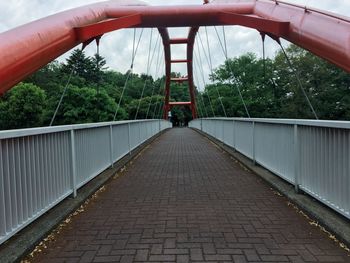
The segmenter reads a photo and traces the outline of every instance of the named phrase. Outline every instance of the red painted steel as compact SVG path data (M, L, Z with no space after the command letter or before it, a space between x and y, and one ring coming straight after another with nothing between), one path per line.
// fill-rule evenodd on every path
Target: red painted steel
M187 44L187 39L185 38L177 38L173 39L170 39L170 44Z
M287 36L289 28L289 22L286 22L274 20L268 20L254 16L247 15L243 15L231 13L221 13L219 16L219 21L221 21L223 25L238 25L251 28L254 28L262 32L268 32L271 34L282 37Z
M168 113L173 106L180 105L186 105L190 106L193 119L197 118L196 104L195 95L195 89L193 79L193 65L192 61L193 57L193 51L196 33L198 32L198 27L194 27L190 29L189 34L187 39L181 39L181 42L187 43L187 59L179 60L171 60L171 44L178 44L178 41L172 41L169 37L168 31L165 29L159 29L160 34L162 38L165 52L166 75L165 96L165 101L163 111L163 118L166 119L168 118ZM182 82L188 81L190 97L192 102L184 104L183 103L177 104L170 101L170 87L171 81ZM170 78L169 82L169 77L171 73L171 63L187 63L188 76L185 78Z
M166 58L166 84L164 116L168 117L165 110L169 110L169 102L171 75L171 69L170 44L188 44L188 53L192 43L187 43L190 39L170 39L166 27L192 27L220 25L240 25L256 29L277 39L281 37L304 48L350 72L350 19L344 17L317 10L308 9L298 6L276 1L262 0L220 0L204 5L168 6L145 6L142 2L133 0L123 1L116 1L112 0L81 7L53 15L0 34L0 94L5 92L17 83L49 62L81 43L88 43L96 37L98 38L106 32L126 27L157 27L162 36ZM193 93L192 58L188 55L189 86ZM191 94L192 112L195 104L194 94Z
M79 27L75 28L78 40L82 42L88 41L94 38L102 35L106 33L114 31L119 29L132 27L141 24L142 20L141 21L141 17L138 13L137 15L133 15L109 20L102 22L81 27Z
M170 102L169 105L172 106L190 106L191 104L191 102Z
M170 96L171 76L171 55L170 40L168 30L165 28L158 28L158 30L161 36L163 43L164 49L165 69L165 76L166 74L165 81L165 94L163 110L163 117L164 119L168 119L168 113L170 110L169 101L170 103Z
M171 63L188 63L188 60L186 59L179 59L175 60L171 60Z
M199 29L198 27L192 27L189 32L188 36L187 53L187 58L188 62L187 65L188 75L189 93L190 91L191 105L192 116L195 120L197 117L197 112L195 96L195 89L193 73L193 57L194 47L196 35Z
M188 81L188 78L186 77L182 77L184 78L171 78L171 81L180 83Z

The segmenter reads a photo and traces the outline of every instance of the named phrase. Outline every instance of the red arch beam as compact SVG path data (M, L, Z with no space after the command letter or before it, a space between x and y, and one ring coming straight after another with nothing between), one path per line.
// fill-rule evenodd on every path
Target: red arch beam
M85 26L75 28L75 30L77 37L80 42L85 42L89 40L100 36L107 33L117 30L125 28L133 27L141 24L142 20L141 15L137 14L136 15L132 15L124 17L113 19Z
M142 2L132 1L108 1L82 7L63 12L28 24L0 34L0 93L3 93L29 75L64 53L81 43L88 37L93 37L97 34L101 35L115 28L130 27L162 27L185 26L192 27L228 24L238 24L251 27L277 37L281 37L328 60L350 73L350 22L348 18L325 13L275 1L261 0L254 0L241 2L240 0L228 0L206 5L189 6L159 7L144 6ZM118 24L118 19L125 22L129 16L133 16L138 14L141 22L137 21L132 23ZM93 33L81 36L78 28L90 28ZM99 29L102 24L107 27Z

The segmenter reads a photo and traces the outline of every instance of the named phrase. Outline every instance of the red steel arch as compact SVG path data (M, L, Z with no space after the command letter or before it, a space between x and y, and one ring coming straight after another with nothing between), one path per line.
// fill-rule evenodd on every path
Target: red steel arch
M81 43L87 44L106 33L122 28L139 27L157 27L163 39L166 61L166 87L170 87L171 77L171 62L170 45L184 41L188 44L187 59L182 61L187 63L188 73L188 78L176 81L188 81L191 95L191 107L193 116L196 117L192 63L193 45L198 27L203 26L226 25L239 25L255 29L276 38L283 38L321 57L350 72L350 19L318 10L309 9L275 0L217 0L205 5L167 6L147 6L144 2L133 0L111 0L65 11L30 23L0 34L0 95L26 77L61 55ZM170 39L167 31L167 27L191 27L188 39ZM170 108L169 89L166 94L165 112Z

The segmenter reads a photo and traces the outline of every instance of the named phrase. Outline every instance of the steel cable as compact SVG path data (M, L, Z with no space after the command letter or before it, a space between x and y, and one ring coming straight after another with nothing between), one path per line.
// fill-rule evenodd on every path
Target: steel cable
M239 94L239 96L243 105L245 110L248 117L248 118L252 118L251 117L246 104L243 97L241 90L237 82L237 80L228 59L228 55L227 48L226 37L224 34L224 45L221 46L227 63L228 69L233 77L235 83L234 83L237 90ZM225 34L226 34L224 29L223 32ZM220 39L219 35L217 33L217 35L219 38ZM226 48L226 49L224 48L225 46Z
M303 95L304 95L311 110L314 115L315 119L317 120L319 119L315 110L304 88L300 79L299 72L293 67L292 63L287 54L283 46L279 40L278 43L280 46L288 64L293 73L294 73L298 83L299 87L302 91Z
M125 91L127 87L128 82L133 72L134 63L137 53L139 46L143 33L144 29L143 28L141 32L135 49L136 31L136 29L134 29L133 48L132 55L132 59L130 68L125 82L123 88L121 96L118 103L117 108L114 115L113 121L115 121L124 95Z
M199 101L202 101L202 105L204 109L204 112L203 111L202 109L202 114L203 114L205 111L206 115L205 117L209 117L204 101L203 97L201 95L199 91L198 94L198 95L200 99ZM194 66L194 74L195 72L194 77L195 79L198 84L199 87L200 85L200 83L198 79L198 72Z
M202 80L204 87L205 89L206 85L204 74L203 68L200 66L198 65L203 65L203 63L202 58L200 53L200 49L198 49L199 61L198 60L196 53L195 51L194 53L195 63L197 64L201 74ZM207 95L209 102L213 115L213 117L216 117L211 100L209 95L209 91L207 94Z
M214 76L213 66L212 61L211 51L209 43L209 39L208 34L207 27L205 27L205 31L206 37L207 46L209 62L209 68L212 76ZM227 117L227 114L225 108L223 104L222 98L218 88L217 85L214 84L216 92L217 92L218 98L225 117ZM205 54L205 49L203 51Z
M54 122L60 107L63 101L63 99L66 93L68 87L70 83L75 69L74 66L73 67L70 73L69 77L65 86L63 92L61 96L58 104L55 111L53 116L50 122L50 127L52 126Z
M151 63L152 64L156 49L158 41L160 40L159 36L158 34L156 42L154 46L153 53L152 50L153 30L154 29L151 29L150 41L149 46L147 64L146 77L142 91L139 101L136 113L134 119L136 120L138 116L139 111L144 94L148 79L148 75L150 70ZM151 54L152 52L152 56Z
M155 74L155 78L157 77L159 72L160 66L160 58L161 60L160 52L161 46L160 42L161 44L160 40L158 44L158 49L156 63ZM155 85L153 85L151 96L151 98L150 102L148 106L146 117L147 120L148 118L148 117L150 109L153 99L153 97L155 89Z

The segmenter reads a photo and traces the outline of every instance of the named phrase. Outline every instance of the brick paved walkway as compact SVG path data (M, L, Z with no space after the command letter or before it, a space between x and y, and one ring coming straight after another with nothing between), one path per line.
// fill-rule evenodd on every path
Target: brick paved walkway
M287 200L275 194L266 184L243 168L198 134L190 129L172 129L150 146L128 169L125 175L111 182L103 193L86 207L86 211L75 217L72 221L57 237L57 241L52 244L40 255L34 258L33 262L350 262L350 257L321 231L312 225L300 214L287 204Z

